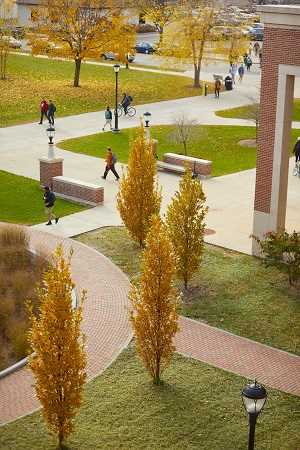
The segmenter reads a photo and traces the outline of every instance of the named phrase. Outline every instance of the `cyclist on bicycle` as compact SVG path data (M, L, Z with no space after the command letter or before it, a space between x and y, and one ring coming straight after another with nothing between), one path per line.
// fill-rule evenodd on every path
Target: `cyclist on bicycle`
M127 93L123 93L123 98L121 102L121 104L124 110L125 115L127 114L127 110L131 103L132 99L132 97L131 96L126 94Z

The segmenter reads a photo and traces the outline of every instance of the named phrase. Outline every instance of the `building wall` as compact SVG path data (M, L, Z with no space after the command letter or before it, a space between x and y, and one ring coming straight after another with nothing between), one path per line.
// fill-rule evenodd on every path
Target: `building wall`
M287 29L267 26L264 30L264 41L261 88L260 127L258 141L258 145L256 185L255 210L267 213L270 213L272 185L272 178L276 119L277 97L278 71L279 64L293 65L300 66L300 29Z

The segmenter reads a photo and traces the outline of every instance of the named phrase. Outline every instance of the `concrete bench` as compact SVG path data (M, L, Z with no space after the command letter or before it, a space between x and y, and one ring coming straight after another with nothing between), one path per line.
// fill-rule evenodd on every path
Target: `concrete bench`
M178 165L170 164L161 161L157 161L157 167L158 169L167 171L176 173L183 174L185 170L184 167Z
M201 159L183 155L179 155L174 153L164 153L164 162L173 165L177 165L183 167L187 163L192 171L198 175L202 178L207 178L211 176L212 162L208 160Z
M104 190L103 186L98 185L85 182L81 180L74 179L61 176L57 176L52 179L53 192L55 192L56 196L65 199L75 202L89 205L94 206L101 204L104 200Z

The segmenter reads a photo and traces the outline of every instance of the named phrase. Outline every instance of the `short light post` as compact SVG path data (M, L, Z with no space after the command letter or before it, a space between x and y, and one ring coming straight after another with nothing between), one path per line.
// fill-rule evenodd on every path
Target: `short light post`
M146 112L142 115L144 116L145 125L144 130L145 128L145 136L147 141L150 141L151 136L150 135L150 128L149 121L150 123L151 114L150 112Z
M248 414L249 422L249 431L248 446L248 450L254 450L255 436L255 431L256 421L265 404L267 397L267 391L262 385L258 384L255 379L254 383L248 385L244 387L241 393L243 402L245 409Z
M118 125L118 74L120 69L120 65L118 64L116 64L112 67L114 68L115 76L115 108L114 112L115 118L115 124L113 130L112 128L112 132L116 133L120 131Z
M46 131L49 139L48 146L48 159L54 159L54 142L53 142L55 135L55 129L51 124L47 129Z

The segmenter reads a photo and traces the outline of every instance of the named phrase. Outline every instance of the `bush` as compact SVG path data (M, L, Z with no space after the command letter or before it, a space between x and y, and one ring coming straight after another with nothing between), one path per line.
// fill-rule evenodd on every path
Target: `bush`
M255 237L261 248L265 263L270 266L275 266L280 270L288 274L289 282L290 285L294 285L300 280L300 234L295 231L290 234L285 231L283 232L270 232L265 235L265 239L263 241Z
M32 254L29 249L29 237L25 230L20 227L12 226L0 227L0 333L0 347L2 350L0 353L0 368L4 368L8 365L12 364L27 354L28 346L26 334L29 326L27 319L27 314L25 304L26 299L31 298L33 304L34 312L37 312L38 302L38 298L35 291L36 283L40 282L42 274L48 265L47 261L47 257L40 252L37 254Z

